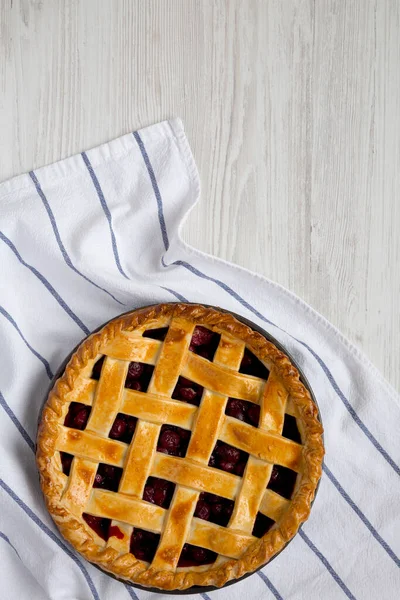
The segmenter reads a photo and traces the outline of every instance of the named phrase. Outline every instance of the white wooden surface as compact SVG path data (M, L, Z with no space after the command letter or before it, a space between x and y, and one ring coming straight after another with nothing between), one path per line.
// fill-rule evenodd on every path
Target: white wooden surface
M400 308L400 2L396 0L1 0L0 5L0 180L81 151L137 128L173 116L182 116L201 176L203 197L183 232L185 239L196 247L253 269L293 290L334 323L369 356L395 386L400 389Z

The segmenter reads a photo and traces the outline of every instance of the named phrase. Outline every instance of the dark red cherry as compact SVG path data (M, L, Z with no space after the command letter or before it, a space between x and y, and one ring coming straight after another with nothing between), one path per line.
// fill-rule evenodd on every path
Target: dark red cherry
M127 437L129 437L129 441L130 441L136 428L137 420L135 417L131 416L129 416L127 422Z
M181 376L180 378L179 376L179 385L183 387L189 387L193 386L193 382L190 380L186 378Z
M114 422L110 432L109 437L113 439L119 440L123 437L127 430L127 424L126 420L122 417L117 417Z
M122 469L120 468L101 463L100 463L94 480L93 487L101 487L113 491L118 491L119 484L122 474Z
M103 466L103 470L104 474L107 478L114 479L116 475L116 467L110 465L104 464Z
M244 353L243 359L242 359L240 367L241 369L249 367L252 364L253 360L253 355L246 349Z
M140 382L141 381L133 380L127 380L125 384L125 387L137 391L142 391L142 386Z
M207 349L207 347L206 347L198 350L196 351L197 355L202 357L208 360L212 360L212 352Z
M140 560L143 560L149 562L153 559L155 553L160 539L160 535L151 532L138 529L134 529L131 539L130 548L131 553Z
M246 349L238 372L265 379L268 379L269 374L269 370L265 366L253 353Z
M215 451L217 455L219 460L227 461L230 462L235 463L239 460L240 456L240 450L224 443L220 443L217 447Z
M228 502L224 504L223 510L223 514L228 521L233 511L233 503L228 501Z
M151 484L154 490L153 503L163 507L167 507L172 496L174 485L170 482L161 479L155 478L150 478Z
M290 499L292 495L295 486L297 475L295 472L290 469L283 467L279 465L274 465L269 482L267 487L285 498Z
M191 432L188 430L187 430L180 428L178 432L183 442L188 442L190 438Z
M163 507L166 501L167 494L167 490L165 489L156 489L154 493L154 503L158 505L159 506Z
M277 481L279 478L279 472L276 466L274 464L271 475L269 482L270 484L277 482Z
M210 551L200 547L188 544L184 544L179 560L178 565L180 567L185 567L198 566L204 564L209 564L215 561L217 556L216 554Z
M143 337L146 337L159 340L162 341L164 340L168 331L168 327L164 327L166 328L159 328L150 330L146 330L143 334Z
M144 370L144 366L142 363L136 362L130 362L128 370L128 375L127 373L128 378L133 379L138 379L142 375Z
M106 356L102 356L94 365L91 376L92 379L99 380L100 378L102 367Z
M174 431L168 429L163 432L160 437L158 445L162 448L173 451L177 450L180 444L180 437L178 433Z
M244 471L246 466L246 462L245 461L241 461L236 464L235 469L234 471L236 475L241 476L243 476Z
M153 478L153 482L155 489L161 489L166 490L170 486L171 482L158 478Z
M81 515L86 522L102 539L107 540L108 538L108 532L111 520L109 519L94 516L84 513Z
M274 521L268 517L259 512L258 513L254 525L252 533L254 536L260 538L264 536L274 523Z
M211 510L210 505L203 500L199 498L194 514L194 516L204 520L209 520L211 512Z
M222 498L214 494L209 493L205 493L204 495L205 499L208 503L213 504L218 503L220 500Z
M157 447L157 450L175 456L182 457L186 455L186 452L190 438L190 431L188 431L179 427L170 425L162 425L161 431Z
M292 440L298 443L301 443L301 436L297 426L296 418L290 415L286 414L285 416L283 429L282 436Z
M190 387L180 387L179 390L179 396L184 400L189 403L196 399L197 395L197 394L196 390Z
M146 485L144 491L143 496L143 500L147 502L149 502L155 504L154 497L155 490L153 486L151 485Z
M74 456L64 452L60 452L60 456L62 465L62 469L64 474L69 475L72 463L73 457Z
M141 544L143 540L144 534L145 533L144 531L139 529L135 529L134 531L134 535L135 541L137 544Z
M77 428L75 429L83 430L85 427L87 423L88 417L89 417L90 407L85 406L77 411L73 417L72 422L72 427Z
M244 421L246 412L246 405L241 400L235 399L230 398L227 403L226 411L225 411L227 415L235 418L239 420Z
M247 412L248 420L252 425L257 426L258 426L260 414L260 406L255 404L249 407Z
M221 470L228 472L233 472L235 469L235 465L234 463L223 460L224 461L220 461L219 466Z
M227 525L231 516L234 506L234 501L230 500L220 497L218 497L218 502L211 504L210 503L211 511L210 521L223 526Z
M203 548L199 547L194 547L191 552L192 557L196 562L201 563L205 561L207 557L207 552L208 551Z
M172 498L175 487L175 485L171 482L157 478L151 477L147 481L145 487L143 495L143 500L144 500L165 508L168 508Z
M183 377L179 377L178 381L173 393L172 398L179 400L185 401L194 405L199 405L200 399L202 395L203 388L197 384Z
M93 487L101 487L104 482L104 476L99 473L96 473L94 481Z
M230 518L234 507L234 502L225 498L217 497L217 502L210 503L211 513L209 521L215 523L225 527L228 523Z
M223 504L219 502L217 503L216 503L211 506L211 510L213 518L214 519L219 520L223 512Z
M191 341L191 345L197 347L195 346L200 346L205 345L211 342L213 336L213 332L206 328L202 326L196 326L193 333Z

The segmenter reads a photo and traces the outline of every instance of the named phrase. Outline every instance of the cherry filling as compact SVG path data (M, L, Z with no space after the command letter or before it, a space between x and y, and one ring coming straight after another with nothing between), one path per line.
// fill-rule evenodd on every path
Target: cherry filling
M274 521L268 517L259 512L258 513L254 525L252 533L253 536L260 538L267 533L274 523Z
M76 402L71 402L69 408L68 412L64 421L65 426L81 430L85 429L90 413L92 407ZM73 455L64 452L60 452L60 456L61 460L63 473L69 476L73 457Z
M81 403L75 402L71 402L64 423L65 426L81 430L84 430L86 426L91 410L91 407Z
M191 342L189 348L189 350L211 361L212 361L220 340L220 335L202 326L196 326L192 335Z
M199 497L194 514L195 517L226 527L233 512L234 505L234 501L209 493L202 492Z
M125 383L125 387L133 390L138 391L146 392L155 366L147 364L133 361L134 362L130 362L126 379Z
M168 327L163 327L165 328L159 328L155 329L147 330L143 333L143 337L146 337L162 341L164 340L168 331Z
M109 438L124 442L129 444L131 442L135 429L137 421L136 417L126 415L122 413L118 413L116 417L109 433Z
M98 517L90 515L86 513L83 513L82 516L86 522L101 538L107 541L109 537L109 532L111 520L106 518Z
M160 434L157 445L157 451L163 453L179 457L185 457L190 438L190 431L181 428L176 426L168 425L163 425L161 428Z
M249 455L246 453L223 442L218 440L211 455L208 465L212 467L220 469L227 472L237 474L235 475L243 476Z
M259 359L251 352L246 348L244 354L239 370L240 373L246 374L258 377L264 379L268 379L269 371Z
M71 466L74 456L70 454L64 452L60 452L60 456L62 465L62 469L64 474L69 475L70 473Z
M215 562L217 554L209 550L196 546L189 544L184 544L178 563L178 567L187 567L198 566Z
M296 418L290 415L285 414L284 424L282 434L282 436L298 443L301 443L301 437L297 425Z
M117 526L114 525L109 527L109 537L113 537L111 536L117 537L117 539L123 539L124 537L124 533L120 530L121 529Z
M101 488L116 492L118 491L119 484L122 474L122 469L118 467L100 463L98 467L97 471L93 485L94 488Z
M225 413L230 416L254 426L257 427L259 423L260 410L260 406L247 401L231 398L229 398L226 406Z
M140 529L135 528L132 534L130 544L130 552L138 559L148 562L152 561L158 546L161 535Z
M203 392L203 387L183 377L179 377L177 384L172 395L172 399L180 400L194 405L199 406Z
M285 467L278 465L274 465L270 479L267 488L272 490L287 499L290 499L292 495L296 481L297 475L294 471Z
M91 376L91 378L95 380L99 380L100 378L102 367L106 356L102 356L94 365Z
M146 482L144 491L143 496L143 500L160 506L165 509L169 508L175 488L175 484L173 483L159 478L149 477Z

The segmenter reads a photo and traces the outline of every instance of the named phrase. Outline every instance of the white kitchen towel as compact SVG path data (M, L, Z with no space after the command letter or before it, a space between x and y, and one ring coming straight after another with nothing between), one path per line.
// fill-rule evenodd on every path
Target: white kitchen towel
M326 457L320 488L309 521L286 549L262 571L232 587L202 595L204 599L247 599L319 600L323 599L394 600L400 596L400 405L398 396L366 358L322 317L288 291L258 275L195 250L184 243L179 234L188 212L199 199L199 178L180 120L172 120L135 132L71 158L15 178L0 185L0 320L1 342L0 379L0 486L0 599L113 600L155 598L159 595L118 583L86 562L61 538L45 508L38 481L34 453L37 419L50 379L71 349L89 332L116 315L139 306L164 301L188 301L213 304L244 315L275 336L297 360L315 390L325 429Z

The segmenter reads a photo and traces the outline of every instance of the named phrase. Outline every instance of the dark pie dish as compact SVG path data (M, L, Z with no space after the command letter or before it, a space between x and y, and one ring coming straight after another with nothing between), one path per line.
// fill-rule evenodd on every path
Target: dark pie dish
M267 334L249 322L219 309L189 304L163 304L132 311L113 320L85 339L73 353L51 390L42 413L38 433L37 460L47 508L64 536L82 555L109 574L144 589L194 593L232 583L263 566L281 551L307 519L321 473L323 454L322 428L316 404L306 381L284 351Z

